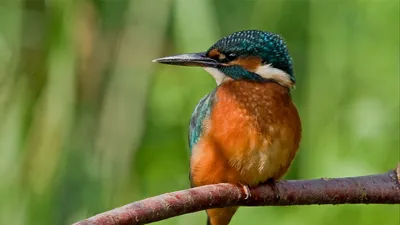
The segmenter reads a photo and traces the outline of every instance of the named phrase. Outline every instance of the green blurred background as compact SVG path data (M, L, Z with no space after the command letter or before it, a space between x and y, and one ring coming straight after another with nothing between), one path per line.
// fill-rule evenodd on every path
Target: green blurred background
M221 37L238 30L258 29L276 32L284 35L294 60L298 84L293 95L303 122L303 138L300 151L286 179L300 179L353 176L384 172L394 167L399 160L399 3L395 0L332 0L328 1L298 0L95 0L80 1L55 0L0 0L0 224L67 224L136 200L189 187L187 134L189 118L198 100L215 87L214 79L201 69L165 66L151 63L152 59L170 54L203 51ZM400 223L399 206L351 205L345 206L308 206L240 208L231 225L248 224L289 225L383 224L396 225ZM199 212L155 223L166 225L205 224L205 212Z

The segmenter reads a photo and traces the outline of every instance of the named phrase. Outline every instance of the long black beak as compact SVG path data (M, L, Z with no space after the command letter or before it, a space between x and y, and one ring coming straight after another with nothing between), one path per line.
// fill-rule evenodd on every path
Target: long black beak
M169 56L153 60L153 62L175 65L184 66L190 66L211 67L215 67L220 64L219 63L219 62L213 59L206 56L205 52L202 52L198 53L193 53L177 55L173 56Z

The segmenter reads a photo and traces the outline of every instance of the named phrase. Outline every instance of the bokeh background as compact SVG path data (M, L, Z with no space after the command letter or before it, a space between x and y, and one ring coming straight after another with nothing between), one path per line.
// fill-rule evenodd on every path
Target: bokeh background
M399 159L399 3L395 0L281 0L71 0L0 0L0 224L67 224L136 200L189 187L187 134L189 118L198 100L215 87L214 79L201 69L166 66L151 63L152 59L170 54L203 51L220 38L235 31L247 29L258 29L276 32L284 36L294 59L298 84L293 96L302 118L304 133L300 151L286 179L357 176L383 172L395 167ZM376 224L395 225L400 223L399 206L381 205L349 205L345 206L307 206L240 208L231 225L247 224L296 225ZM162 225L205 224L205 212L199 212L155 223Z

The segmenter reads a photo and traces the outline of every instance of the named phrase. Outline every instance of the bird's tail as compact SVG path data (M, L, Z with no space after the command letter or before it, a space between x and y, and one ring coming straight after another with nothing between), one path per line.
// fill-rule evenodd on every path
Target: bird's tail
M238 208L239 207L229 207L225 208L221 208L211 209L206 210L207 212L207 225L228 225L232 218Z

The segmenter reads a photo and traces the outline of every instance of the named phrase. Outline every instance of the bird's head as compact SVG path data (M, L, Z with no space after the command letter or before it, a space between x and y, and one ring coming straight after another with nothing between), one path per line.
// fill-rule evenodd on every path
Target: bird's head
M202 67L214 77L218 85L229 79L239 80L240 79L258 81L258 82L273 81L278 83L288 88L293 88L295 83L295 79L293 71L292 59L290 56L285 43L279 35L273 33L254 30L248 30L234 33L219 40L205 52L176 55L160 58L153 61L166 64L186 66L198 66Z

